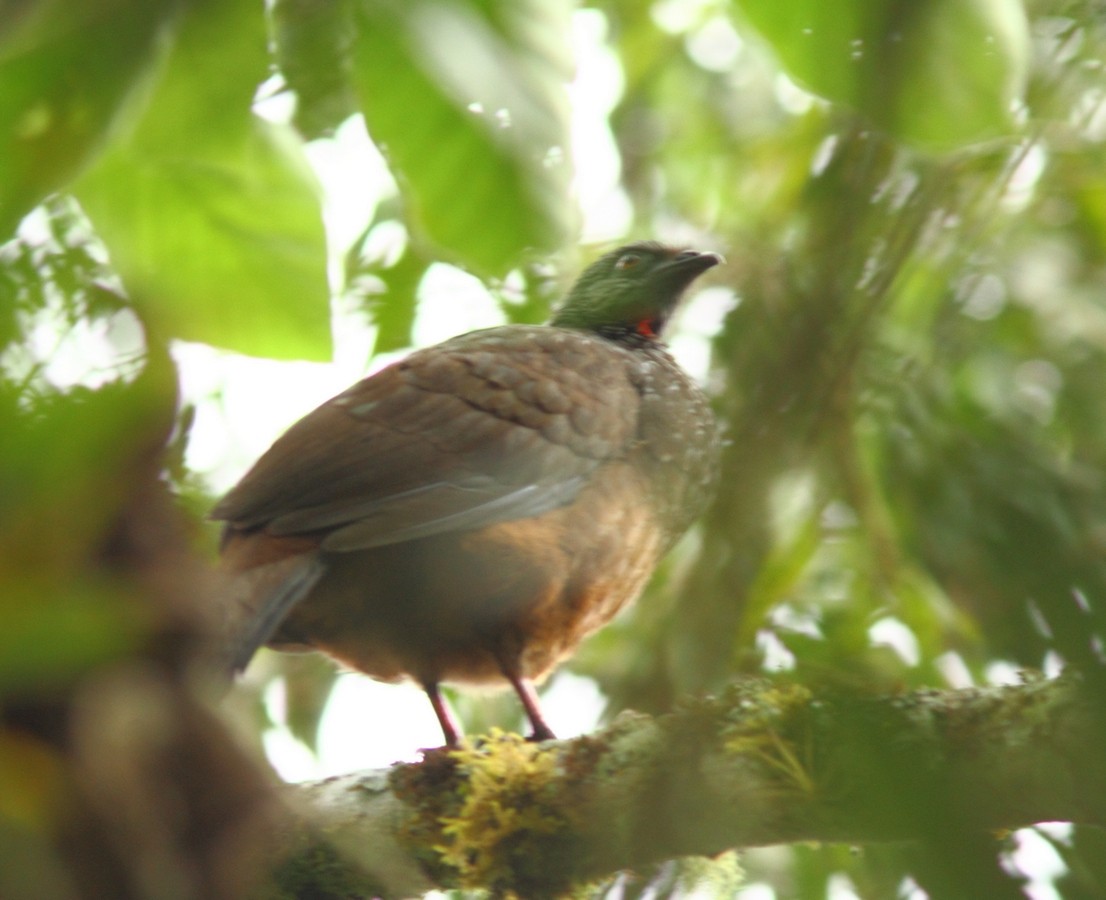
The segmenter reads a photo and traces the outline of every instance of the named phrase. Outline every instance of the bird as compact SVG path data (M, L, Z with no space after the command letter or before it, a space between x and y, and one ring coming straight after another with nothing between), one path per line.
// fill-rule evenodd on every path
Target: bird
M223 523L219 569L229 587L224 595L228 666L241 672L260 647L322 651L340 664L382 681L414 680L427 694L448 747L457 747L464 732L441 692L442 684L511 685L521 702L535 741L553 739L534 686L642 591L657 563L703 511L717 477L719 433L706 396L671 356L661 337L682 296L696 278L723 260L719 255L639 240L604 254L583 271L547 325L505 325L474 331L419 350L360 381L292 425L214 507L210 517Z

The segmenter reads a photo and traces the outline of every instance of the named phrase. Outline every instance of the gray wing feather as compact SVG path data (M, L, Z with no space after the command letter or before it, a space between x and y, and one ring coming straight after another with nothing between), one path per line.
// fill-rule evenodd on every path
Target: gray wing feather
M428 518L420 517L418 507L405 502L402 509L394 514L387 503L379 504L356 521L332 532L323 540L322 549L332 551L348 551L389 545L451 531L463 531L502 521L538 516L571 502L584 483L584 477L577 476L548 486L528 485L506 494L490 497L481 503L460 503L448 504L455 512ZM452 485L434 485L438 492L452 492L459 489ZM434 503L439 508L446 504Z

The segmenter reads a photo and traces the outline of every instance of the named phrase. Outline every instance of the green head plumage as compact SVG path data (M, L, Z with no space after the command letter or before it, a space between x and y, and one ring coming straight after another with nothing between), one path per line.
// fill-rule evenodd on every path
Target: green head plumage
M647 338L659 337L685 290L696 277L723 260L718 254L676 248L650 241L643 241L625 245L599 258L583 272L552 319L551 325L595 331L613 336L634 334Z

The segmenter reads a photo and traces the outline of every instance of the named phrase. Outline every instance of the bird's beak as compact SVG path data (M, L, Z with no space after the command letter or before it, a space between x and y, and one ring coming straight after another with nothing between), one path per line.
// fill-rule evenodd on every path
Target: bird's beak
M714 266L724 262L724 258L720 255L712 252L700 252L692 250L683 250L661 264L659 268L670 276L677 276L688 285L693 279Z

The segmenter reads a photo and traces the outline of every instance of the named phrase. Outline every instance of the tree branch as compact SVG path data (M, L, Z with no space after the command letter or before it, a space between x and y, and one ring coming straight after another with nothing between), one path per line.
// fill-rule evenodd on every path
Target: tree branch
M1055 680L1031 680L1019 686L919 692L877 697L847 696L758 679L736 683L720 698L694 702L658 719L626 712L603 732L570 741L532 745L515 736L496 733L460 750L430 750L422 763L339 777L293 790L312 810L318 829L290 827L288 861L277 880L318 890L412 896L436 887L480 887L534 897L555 895L582 881L682 855L712 855L731 848L803 841L868 842L930 838L955 832L1014 828L1052 819L1106 825L1106 762L1095 704L1079 677L1070 674Z

